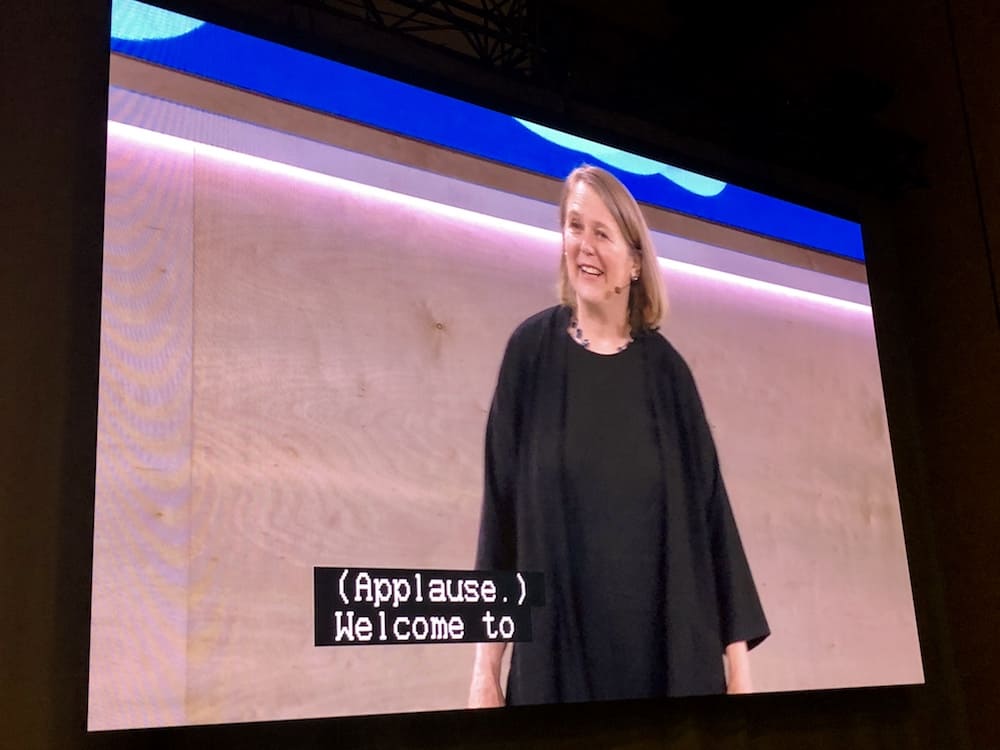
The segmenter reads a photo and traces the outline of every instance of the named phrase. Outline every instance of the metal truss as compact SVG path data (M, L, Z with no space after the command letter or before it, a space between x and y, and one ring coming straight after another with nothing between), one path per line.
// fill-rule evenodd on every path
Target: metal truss
M416 39L473 59L506 73L518 73L530 78L542 51L539 44L536 23L531 13L531 0L321 0L316 4L334 14L354 19L384 31Z

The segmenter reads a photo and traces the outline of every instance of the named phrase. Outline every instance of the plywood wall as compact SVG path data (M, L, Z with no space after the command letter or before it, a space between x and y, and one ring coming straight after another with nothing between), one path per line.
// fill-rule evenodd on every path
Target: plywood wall
M428 210L198 153L158 150L111 138L109 179L98 479L91 715L94 726L235 721L452 708L464 704L472 658L470 646L313 647L312 568L316 565L470 568L479 513L483 427L503 345L518 321L553 302L558 246L545 238ZM774 635L752 655L757 689L782 690L920 681L921 671L870 315L674 273L667 279L675 313L665 331L693 366L718 443L727 485ZM167 666L166 688L150 688L140 675Z
M112 139L108 154L101 330L91 647L90 694L91 729L185 723L186 659L190 520L191 508L193 265L193 153L190 149L160 150Z

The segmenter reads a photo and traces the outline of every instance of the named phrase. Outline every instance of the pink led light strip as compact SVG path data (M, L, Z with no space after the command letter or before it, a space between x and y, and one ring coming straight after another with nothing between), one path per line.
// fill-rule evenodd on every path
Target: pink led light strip
M193 152L225 162L356 194L400 205L404 205L447 218L481 225L499 231L516 233L554 244L560 240L558 232L449 205L325 174L251 155L113 121L108 121L108 135L159 148L179 152ZM789 298L871 316L871 305L842 299L761 280L661 257L658 262L669 271L709 280L731 287L738 287L781 297Z
M844 311L864 314L870 317L872 313L871 306L858 302L842 299L778 284L666 258L659 257L660 266L671 271L706 279L726 285L738 287L777 296L785 297L836 308Z

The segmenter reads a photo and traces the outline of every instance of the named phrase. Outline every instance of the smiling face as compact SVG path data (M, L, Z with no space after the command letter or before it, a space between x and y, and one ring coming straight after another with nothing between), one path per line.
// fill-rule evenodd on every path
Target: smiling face
M610 211L593 188L580 179L570 188L565 207L565 218L562 226L567 278L576 295L577 305L608 306L624 310L627 306L631 279L640 272L640 258L629 246Z

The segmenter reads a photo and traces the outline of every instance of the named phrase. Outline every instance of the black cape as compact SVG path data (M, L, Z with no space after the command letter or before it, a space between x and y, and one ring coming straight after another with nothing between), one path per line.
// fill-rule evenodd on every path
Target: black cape
M515 645L507 689L508 705L590 700L590 687L582 666L579 610L569 563L571 545L562 502L566 359L571 340L566 333L571 310L556 306L533 316L519 326L509 340L503 359L486 430L484 492L476 567L482 570L538 571L544 574L546 606L532 610L532 641ZM769 633L726 494L713 441L692 375L686 363L661 334L651 332L639 335L631 345L640 348L646 374L648 396L655 423L665 491L666 528L663 559L664 602L663 647L650 652L663 654L664 685L667 696L725 692L722 654L727 644L745 640L752 649Z

